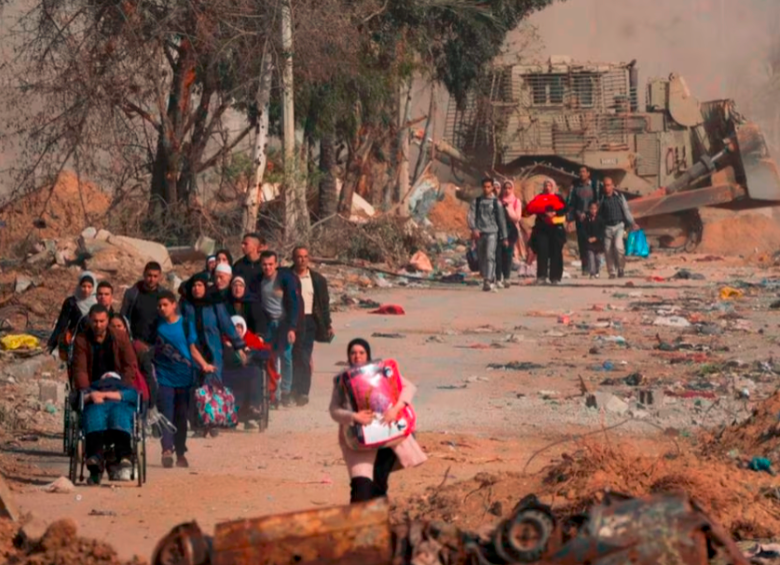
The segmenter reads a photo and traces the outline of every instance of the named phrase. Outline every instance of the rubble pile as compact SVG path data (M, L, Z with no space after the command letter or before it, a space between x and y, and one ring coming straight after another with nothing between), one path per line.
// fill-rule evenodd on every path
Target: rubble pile
M110 197L91 182L80 181L74 173L63 170L52 187L44 187L11 202L0 210L0 256L9 257L12 247L28 240L32 230L36 239L43 240L47 239L54 240L79 233L97 219L104 216L110 205Z
M562 521L582 513L594 504L600 502L606 490L631 496L643 496L660 493L684 493L689 496L737 539L754 539L773 536L780 531L780 500L773 496L773 480L771 475L736 469L732 461L705 458L688 446L670 444L670 450L663 456L649 456L624 443L611 445L584 441L575 452L565 454L534 475L518 473L478 474L472 479L437 488L431 488L426 493L396 505L393 512L394 521L398 523L408 520L444 520L465 528L478 528L487 521L506 516L513 508L519 496L534 492L543 503L550 504L558 517Z
M759 403L754 409L751 416L743 421L724 427L714 434L707 446L710 451L736 459L760 456L766 458L776 467L780 470L780 391L777 391L768 398Z
M94 540L79 537L76 524L72 520L66 519L52 523L39 539L30 538L25 527L6 520L0 520L0 561L9 565L143 565L148 562L137 557L130 561L121 561L114 549L108 544Z

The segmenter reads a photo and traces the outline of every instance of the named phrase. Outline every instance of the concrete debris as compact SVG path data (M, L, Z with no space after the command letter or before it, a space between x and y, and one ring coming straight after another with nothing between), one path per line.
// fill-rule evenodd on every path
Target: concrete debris
M93 239L97 236L97 229L93 227L86 227L81 233L81 238L86 239L84 240Z
M586 406L593 408L620 415L625 415L629 410L629 406L630 405L613 394L605 392L595 392L587 397L586 402Z
M69 494L75 492L75 486L68 478L61 476L53 482L41 488L46 492L50 493L63 494Z
M117 235L114 235L108 238L108 243L136 255L144 258L148 261L155 261L161 265L164 271L170 270L173 266L171 259L165 246L160 243Z
M39 383L39 400L43 403L49 403L57 406L61 406L65 403L66 395L66 390L65 383L56 381L46 380L41 380Z
M431 261L427 255L422 251L417 251L412 257L409 262L409 266L412 270L426 273L430 273L434 271Z
M34 282L31 278L23 276L17 276L14 285L14 292L17 294L21 294L29 289L34 286Z

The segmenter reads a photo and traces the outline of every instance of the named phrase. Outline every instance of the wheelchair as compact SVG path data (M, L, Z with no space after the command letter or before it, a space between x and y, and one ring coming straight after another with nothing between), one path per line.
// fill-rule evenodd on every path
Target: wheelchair
M255 400L253 408L260 412L258 418L252 418L258 422L259 432L263 432L267 430L269 423L269 416L271 401L267 365L269 361L269 355L263 352L254 351L250 354L247 366L241 366L235 363L227 362L223 370L223 381L234 393L239 409L239 417L246 416L244 404L248 403L251 397ZM232 356L232 348L226 347L227 352ZM253 376L247 373L254 370L257 374Z
M84 471L86 466L86 438L81 423L85 405L85 392L80 390L77 394L71 393L66 411L71 412L66 418L65 441L69 458L69 478L74 484L85 481ZM136 481L139 487L145 483L147 478L146 425L146 407L142 398L139 393L133 416L131 439L132 458L131 481Z

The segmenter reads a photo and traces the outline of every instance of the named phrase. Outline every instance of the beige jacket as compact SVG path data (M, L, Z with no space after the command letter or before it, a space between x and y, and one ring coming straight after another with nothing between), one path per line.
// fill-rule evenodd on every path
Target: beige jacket
M377 450L354 450L347 445L344 435L344 427L353 424L352 415L353 413L342 388L339 383L339 377L335 377L329 411L333 420L339 423L339 444L345 462L347 466L350 478L365 477L373 480L374 466ZM392 448L397 456L398 462L393 470L415 467L424 463L428 458L413 436L410 436L398 445ZM403 389L399 398L399 402L405 402L410 404L416 392L416 387L402 376Z

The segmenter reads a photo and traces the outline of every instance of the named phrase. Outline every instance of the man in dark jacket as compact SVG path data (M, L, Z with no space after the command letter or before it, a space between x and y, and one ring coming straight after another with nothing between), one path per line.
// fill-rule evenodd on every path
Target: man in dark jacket
M297 279L291 270L279 268L277 253L265 250L260 257L262 276L259 282L259 294L262 306L268 322L268 330L264 339L273 345L274 350L281 360L281 381L279 401L285 406L292 405L292 390L293 374L292 351L299 325L300 299Z
M587 215L590 202L598 202L601 196L602 188L600 183L591 178L590 170L583 165L579 170L579 178L572 187L569 194L567 204L567 219L571 225L573 221L576 225L579 254L582 265L582 275L588 274L588 239L585 233L584 224Z
M292 391L294 399L298 406L304 406L308 404L312 375L312 355L315 341L326 342L331 341L334 335L329 308L329 296L327 282L324 276L309 268L309 253L307 247L299 246L293 250L293 271L300 284L304 315L302 326L299 331L293 350L293 386Z
M109 315L107 310L104 306L97 304L91 307L89 314L90 325L85 331L77 335L74 342L73 365L73 376L75 384L77 390L85 390L107 373L112 372L118 373L122 378L122 382L128 386L133 386L137 370L137 362L135 353L127 335L109 328Z
M156 330L158 319L157 305L160 296L165 290L160 284L162 269L158 262L148 262L144 268L143 279L127 290L124 295L120 313L123 317L129 321L131 333L135 339L139 340L148 345L154 344L156 339Z
M243 278L251 292L259 295L259 282L262 277L261 258L261 254L269 249L264 237L256 233L247 233L244 237L241 245L244 256L235 262L232 268L232 275Z

